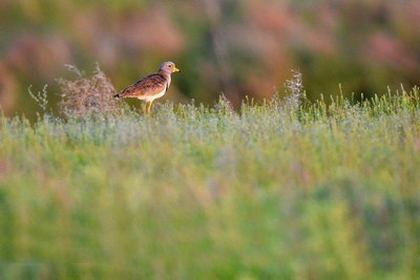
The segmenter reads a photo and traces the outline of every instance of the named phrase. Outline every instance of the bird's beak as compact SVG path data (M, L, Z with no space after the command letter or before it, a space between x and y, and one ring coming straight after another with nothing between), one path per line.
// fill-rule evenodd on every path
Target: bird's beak
M176 73L177 72L181 72L181 70L176 67L175 66L173 72Z

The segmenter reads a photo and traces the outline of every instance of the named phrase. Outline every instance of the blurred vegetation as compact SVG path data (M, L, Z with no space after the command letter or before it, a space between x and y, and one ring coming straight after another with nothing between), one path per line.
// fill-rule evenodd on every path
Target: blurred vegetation
M388 85L395 89L402 83L408 88L420 83L420 2L415 0L396 1L388 0L366 1L362 0L344 1L327 0L311 1L244 0L186 0L180 1L158 0L149 1L109 0L93 1L71 0L0 0L0 104L6 113L24 112L30 116L36 105L28 98L27 89L31 83L35 89L41 89L47 83L53 94L49 98L54 104L54 92L59 90L54 80L63 74L64 64L72 64L87 70L97 61L111 78L116 88L120 89L147 73L155 71L160 62L171 59L178 63L184 72L176 77L170 94L166 98L182 101L192 98L201 102L214 103L222 91L234 105L238 106L245 95L261 98L270 97L289 77L290 69L297 69L304 74L306 87L310 99L315 100L321 94L338 94L338 83L342 84L343 94L362 93L367 97L385 93Z
M276 97L260 106L246 101L236 113L224 97L213 107L164 103L157 104L153 117L145 117L125 107L121 114L93 117L60 119L48 114L40 115L32 126L25 117L0 118L0 279L315 279L418 279L420 222L419 171L420 161L420 94L417 88L410 92L400 89L398 93L392 93L353 105L350 100L339 98L331 100L329 105L322 101L314 103ZM300 89L300 82L289 83L289 89ZM98 71L92 79L102 79ZM38 99L44 105L41 92Z
M97 0L0 0L0 107L0 193L0 279L215 279L418 279L420 223L419 219L420 203L420 94L417 86L420 80L420 2L413 0L340 1L212 0ZM153 70L164 60L174 60L184 72L174 77L168 100L159 102L152 116L145 117L124 103L111 99L114 92ZM286 84L285 98L280 89Z

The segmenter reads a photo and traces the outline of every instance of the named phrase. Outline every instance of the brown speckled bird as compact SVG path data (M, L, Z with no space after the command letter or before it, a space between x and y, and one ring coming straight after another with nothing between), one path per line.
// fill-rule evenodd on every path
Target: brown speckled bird
M161 64L158 72L150 75L144 78L129 86L113 97L118 98L136 98L142 100L146 102L145 112L148 114L150 113L152 108L152 104L154 100L163 96L167 91L171 83L171 73L181 72L180 71L173 62L165 62Z

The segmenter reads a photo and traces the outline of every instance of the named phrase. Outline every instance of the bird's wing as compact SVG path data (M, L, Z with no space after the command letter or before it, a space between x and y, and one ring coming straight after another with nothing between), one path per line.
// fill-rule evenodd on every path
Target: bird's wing
M120 97L141 97L152 96L161 92L167 89L167 85L168 81L164 76L157 73L158 74L153 74L146 77L129 86L122 91Z

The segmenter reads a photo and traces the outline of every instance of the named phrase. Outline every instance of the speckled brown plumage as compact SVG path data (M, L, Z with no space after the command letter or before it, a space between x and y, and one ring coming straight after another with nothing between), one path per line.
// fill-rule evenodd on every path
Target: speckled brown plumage
M142 79L122 90L118 97L125 98L131 97L132 98L137 98L141 99L161 93L162 91L166 91L168 87L168 80L163 74L155 73L157 74L152 74Z

